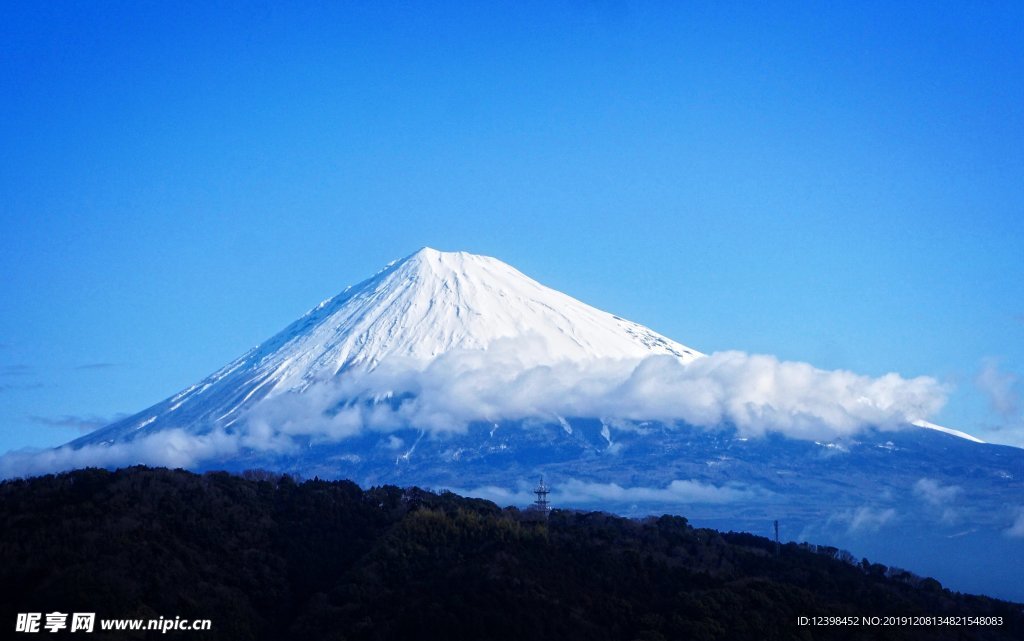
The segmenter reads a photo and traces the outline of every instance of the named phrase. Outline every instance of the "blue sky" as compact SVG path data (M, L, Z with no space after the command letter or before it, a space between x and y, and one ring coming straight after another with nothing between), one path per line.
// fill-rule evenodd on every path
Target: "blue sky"
M301 7L114 2L0 8L0 344L0 449L59 444L81 434L76 426L133 413L191 384L271 335L319 301L424 245L498 256L541 282L705 351L739 349L871 374L934 375L953 389L938 422L999 442L1024 443L1020 398L1024 362L1024 8L1018 3L952 6L846 3L457 3L440 6L374 3L309 3Z

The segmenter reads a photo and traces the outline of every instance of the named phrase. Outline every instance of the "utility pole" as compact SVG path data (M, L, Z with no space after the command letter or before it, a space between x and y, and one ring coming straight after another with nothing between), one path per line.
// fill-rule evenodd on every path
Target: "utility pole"
M780 554L779 529L779 524L778 520L774 520L773 523L774 528L775 544L775 555L778 557Z

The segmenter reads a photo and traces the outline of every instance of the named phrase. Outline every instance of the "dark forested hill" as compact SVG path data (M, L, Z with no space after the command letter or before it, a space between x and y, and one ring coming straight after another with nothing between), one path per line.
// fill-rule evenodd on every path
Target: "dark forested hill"
M517 510L485 501L388 486L364 490L349 482L295 481L285 477L130 468L114 472L87 470L0 484L0 619L4 638L47 636L13 633L17 612L96 612L98 618L211 618L212 632L171 632L167 637L198 639L446 639L590 639L1023 639L1024 619L1020 605L948 592L933 580L851 558L840 551L787 544L776 553L773 543L761 537L691 528L685 518L668 516L635 521L601 513L553 512L547 523L529 521ZM798 617L920 616L1001 617L1001 626L797 626ZM145 638L143 633L96 633L84 638Z

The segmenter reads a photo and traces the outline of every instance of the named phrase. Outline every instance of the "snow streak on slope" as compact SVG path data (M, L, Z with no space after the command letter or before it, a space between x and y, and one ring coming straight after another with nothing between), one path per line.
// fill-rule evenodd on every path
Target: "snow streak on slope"
M323 302L286 329L205 380L146 411L77 440L76 444L107 442L144 429L148 432L167 427L230 425L248 407L261 400L288 392L301 392L313 384L328 382L344 372L370 371L383 361L400 361L411 370L423 369L436 356L460 350L483 350L499 339L529 337L539 348L518 356L525 365L538 366L616 359L638 360L653 355L670 355L687 362L703 355L636 323L602 311L538 283L498 259L461 252L442 252L426 248L390 265L371 278Z
M941 432L977 443L984 444L984 441L974 436L961 431L937 425L928 421L922 420L917 420L912 423L918 427L929 429Z

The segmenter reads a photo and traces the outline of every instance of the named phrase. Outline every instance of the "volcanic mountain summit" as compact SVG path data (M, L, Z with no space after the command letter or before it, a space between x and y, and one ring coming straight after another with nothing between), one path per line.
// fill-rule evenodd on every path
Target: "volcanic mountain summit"
M168 426L196 428L228 427L261 400L287 393L301 393L313 384L328 382L343 372L370 371L385 361L400 362L404 367L421 368L437 356L459 350L485 350L501 339L529 338L533 349L517 354L526 365L550 365L562 362L582 363L599 359L638 359L653 355L671 355L687 362L704 355L632 321L604 312L544 286L497 259L463 252L445 252L424 248L401 260L395 261L370 278L317 305L284 330L200 382L146 410L77 440L74 445L99 443L151 433Z

